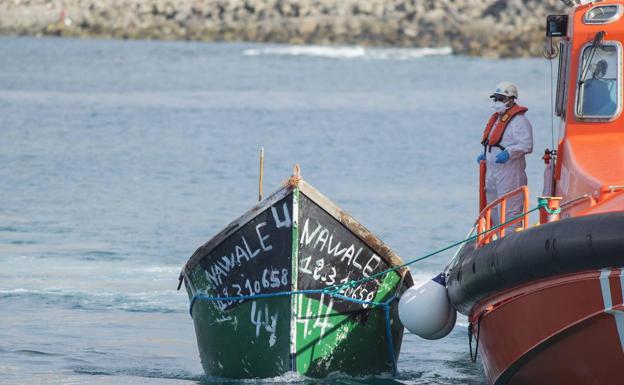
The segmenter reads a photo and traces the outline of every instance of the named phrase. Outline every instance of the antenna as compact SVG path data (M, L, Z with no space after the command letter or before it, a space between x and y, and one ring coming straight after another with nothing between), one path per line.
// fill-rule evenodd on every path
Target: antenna
M262 201L263 193L263 178L264 158L264 149L261 145L260 151L259 168L259 193L258 197L259 201Z
M570 7L574 7L575 6L589 3L592 0L561 0L564 4Z
M569 7L574 7L582 4L582 1L580 0L561 0L561 2Z

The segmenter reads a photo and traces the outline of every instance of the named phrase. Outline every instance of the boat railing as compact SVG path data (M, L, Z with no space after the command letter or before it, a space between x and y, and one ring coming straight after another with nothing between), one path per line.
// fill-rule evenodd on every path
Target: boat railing
M506 229L512 227L516 228L518 223L522 223L520 229L524 230L529 227L529 191L526 185L506 193L487 205L481 212L475 224L477 228L478 235L477 240L477 247L481 247L495 239L499 239L505 236ZM523 198L523 212L527 214L518 217L508 222L506 217L507 201L512 198L519 196L520 194ZM503 223L501 227L492 226L492 211L498 207L499 219L498 223Z
M577 197L561 203L561 208L565 208L568 209L572 207L576 206L582 203L586 203L590 206L587 207L593 207L596 203L596 199L590 194L584 194L582 195Z
M560 205L562 209L564 208L568 210L581 204L587 204L587 206L580 209L581 210L585 210L594 206L598 203L600 199L612 194L619 194L624 193L624 185L604 185L593 194L588 193L581 195L577 197L564 202Z

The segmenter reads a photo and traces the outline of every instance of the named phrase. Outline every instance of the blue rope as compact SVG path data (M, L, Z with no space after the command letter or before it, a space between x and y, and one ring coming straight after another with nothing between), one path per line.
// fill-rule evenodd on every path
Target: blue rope
M539 207L544 208L544 209L548 214L552 215L556 215L561 213L561 207L560 207L556 209L550 209L548 206L548 198L540 197L538 197L538 203Z
M218 297L213 297L203 294L197 294L192 297L189 310L191 317L193 316L192 310L193 310L194 303L198 300L213 302L242 301L254 300L268 298L280 297L304 294L320 294L324 293L324 289L317 289L313 290L286 291L271 293L262 293L249 296L240 296Z
M397 377L397 360L394 351L394 346L392 334L390 313L391 307L390 303L397 298L394 294L388 301L384 303L385 318L386 324L386 334L388 351L391 363L392 363L392 373L393 377Z
M323 289L311 289L307 290L286 291L271 293L263 293L247 296L216 297L212 297L204 294L195 294L192 298L190 304L189 311L191 318L193 315L193 308L196 301L200 300L212 302L244 301L280 297L298 295L325 294L337 298L364 305L369 305L375 307L385 306L386 302L379 302L362 300L350 297L340 294L333 290Z
M394 271L400 270L413 264L436 255L460 245L474 240L481 236L493 231L509 223L525 216L543 207L547 207L546 201L539 200L537 206L530 210L489 229L460 241L458 241L425 255L402 264L364 278L359 280L355 280L342 284L333 285L322 289L286 291L272 293L256 294L249 296L219 297L212 297L201 294L197 294L192 298L189 311L192 317L192 308L194 303L198 298L207 301L242 301L285 296L308 294L327 294L345 300L361 304L365 304L375 306L384 306L384 303L360 300L345 296L339 293L343 290L349 287L355 287L363 283L370 281Z

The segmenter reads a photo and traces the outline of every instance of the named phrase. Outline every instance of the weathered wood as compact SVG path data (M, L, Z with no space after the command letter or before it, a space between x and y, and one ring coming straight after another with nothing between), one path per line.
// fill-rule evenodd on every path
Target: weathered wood
M404 264L402 259L380 239L334 203L303 179L299 179L296 186L304 194L358 237L378 255L393 266ZM281 188L228 225L219 233L196 250L183 268L180 277L181 279L193 269L203 257L237 230L253 219L260 213L292 192L293 186ZM397 271L405 280L407 287L414 285L410 274L406 274L409 269L405 268Z
M397 254L375 235L357 221L349 214L340 208L328 198L302 179L298 186L301 192L309 198L348 229L374 251L378 255L388 262L392 266L402 265L404 262ZM411 274L406 276L409 268L405 268L397 271L404 279L408 287L413 285Z
M263 211L271 206L281 199L285 197L293 191L288 188L281 188L261 202L256 205L240 217L228 224L224 229L211 239L197 249L186 263L182 270L180 277L183 278L186 274L190 273L193 269L200 261L206 255L219 244L224 241L238 229L243 226L248 222L252 220Z

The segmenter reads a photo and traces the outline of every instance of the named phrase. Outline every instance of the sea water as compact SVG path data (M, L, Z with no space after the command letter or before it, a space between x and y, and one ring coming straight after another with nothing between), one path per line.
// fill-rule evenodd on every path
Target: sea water
M357 47L309 47L276 45L58 39L4 38L0 40L0 349L0 384L174 384L215 383L202 372L186 292L176 290L180 268L195 249L256 203L258 192L258 156L261 145L266 149L264 191L276 190L290 174L294 164L300 164L304 178L381 238L407 261L463 238L476 216L479 143L483 128L491 112L489 94L499 80L511 80L519 85L520 102L528 107L535 135L535 152L528 157L528 175L533 197L542 192L543 148L551 146L550 89L550 63L543 59L493 60L452 56L448 49L368 49ZM483 384L483 371L469 360L466 318L461 316L452 334L441 341L427 341L406 333L400 358L398 382L406 384ZM452 255L450 251L413 265L412 272L418 283L440 273ZM395 383L383 378L361 379L335 378L316 382L326 384ZM289 375L267 382L306 382L295 376Z

